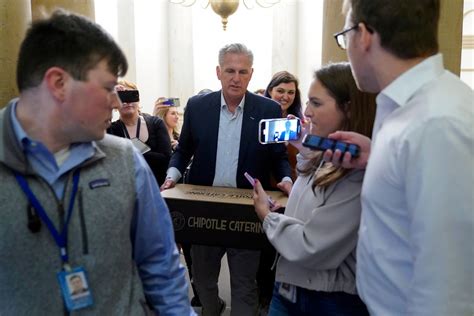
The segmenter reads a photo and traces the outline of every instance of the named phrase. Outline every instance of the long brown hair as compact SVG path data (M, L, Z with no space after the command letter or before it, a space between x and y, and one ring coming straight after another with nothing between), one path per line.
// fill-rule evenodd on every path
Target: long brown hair
M358 89L354 80L349 63L333 63L325 66L316 71L313 76L314 80L318 80L326 89L330 96L335 99L338 109L343 113L345 117L340 130L357 132L366 136L371 137L376 108L375 101L375 95L370 93L362 92ZM316 186L325 188L334 183L341 178L348 174L351 170L340 167L336 167L329 163L327 163L316 176L313 182L313 191ZM322 153L318 153L315 157L309 160L302 168L297 170L303 175L309 175L315 172L322 159Z

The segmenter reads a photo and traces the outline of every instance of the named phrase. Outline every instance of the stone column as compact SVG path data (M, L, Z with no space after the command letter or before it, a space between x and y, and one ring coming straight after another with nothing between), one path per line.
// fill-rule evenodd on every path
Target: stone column
M457 75L460 75L462 40L463 14L463 0L441 0L441 11L438 32L439 49L443 55L445 68Z
M5 106L9 100L18 95L18 91L16 85L16 65L19 47L31 20L31 7L30 0L0 0L0 43L2 43L0 51L0 108Z
M31 0L32 16L34 21L35 20L51 13L55 10L59 8L88 17L92 20L95 20L94 0Z
M344 26L345 18L342 11L343 0L324 0L323 17L323 25L322 48L322 55L321 64L324 65L331 61L334 62L347 61L347 57L346 52L338 47L334 38L333 34L338 32L342 30Z

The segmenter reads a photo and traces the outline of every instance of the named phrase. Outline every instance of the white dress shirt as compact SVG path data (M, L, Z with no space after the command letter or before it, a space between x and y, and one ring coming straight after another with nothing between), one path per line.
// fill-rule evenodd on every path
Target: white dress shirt
M474 92L458 78L444 69L442 56L438 54L427 59L404 73L383 90L377 97L377 110L371 156L367 167L362 192L362 216L359 234L357 262L357 284L359 293L373 315L474 315L474 262L473 157L474 126L473 113Z

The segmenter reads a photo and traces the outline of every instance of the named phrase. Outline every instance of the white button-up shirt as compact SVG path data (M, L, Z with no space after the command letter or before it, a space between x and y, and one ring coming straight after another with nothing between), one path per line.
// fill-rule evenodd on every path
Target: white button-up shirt
M362 193L362 214L358 246L357 284L359 293L373 315L474 315L474 241L473 178L474 148L473 91L457 77L443 69L442 55L438 54L427 59L404 73L383 90L377 98L377 110L371 156L367 167Z

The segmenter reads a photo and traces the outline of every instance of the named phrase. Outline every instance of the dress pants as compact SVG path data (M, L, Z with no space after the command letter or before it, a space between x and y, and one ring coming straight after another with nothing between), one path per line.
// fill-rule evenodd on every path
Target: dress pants
M218 281L221 265L221 260L225 253L227 254L230 275L231 293L231 316L252 316L256 313L258 302L258 297L256 279L256 273L258 268L259 262L260 251L256 250L239 249L198 245L193 245L191 251L193 263L192 267L193 271L195 285L203 307L203 316L219 316Z

